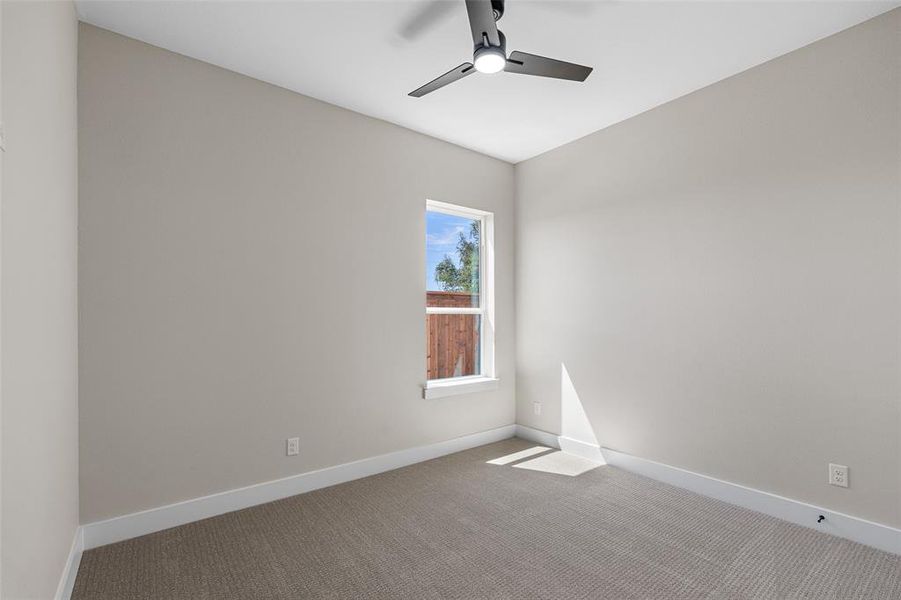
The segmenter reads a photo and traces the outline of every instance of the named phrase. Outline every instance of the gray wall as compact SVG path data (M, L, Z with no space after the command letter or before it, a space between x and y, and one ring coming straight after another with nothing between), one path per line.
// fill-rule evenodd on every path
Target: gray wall
M901 10L897 10L516 166L518 423L554 432L560 432L561 365L565 365L600 445L891 525L901 526L901 351L901 278L899 216ZM827 486L827 462L850 466L850 489ZM532 414L535 401L544 403L541 417Z
M511 165L191 59L82 24L79 47L81 519L88 522L514 423L513 176ZM425 200L429 198L490 210L496 213L498 391L424 402L420 387L425 375L424 252ZM285 438L300 436L301 456L285 457Z
M2 118L7 146L3 161L0 267L0 319L2 422L2 591L3 599L50 598L55 594L78 524L76 234L77 220L76 15L71 2L3 2L2 7Z

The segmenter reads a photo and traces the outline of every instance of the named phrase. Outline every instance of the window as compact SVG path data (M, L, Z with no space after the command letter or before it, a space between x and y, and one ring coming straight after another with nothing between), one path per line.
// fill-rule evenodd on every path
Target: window
M426 376L425 397L429 398L494 388L497 384L494 376L493 253L493 215L487 212L434 201L428 201L426 215Z

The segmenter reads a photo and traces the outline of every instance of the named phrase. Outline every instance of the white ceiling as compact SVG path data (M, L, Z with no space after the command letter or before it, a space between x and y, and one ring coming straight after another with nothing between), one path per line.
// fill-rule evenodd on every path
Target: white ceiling
M593 66L594 71L585 84L510 74L474 75L417 100L406 93L471 58L472 44L463 0L443 0L449 5L435 7L424 1L316 1L270 2L79 0L76 5L83 21L343 107L370 115L515 163L625 119L887 11L901 2L844 1L742 2L628 2L508 0L500 27L507 35L508 51L518 50ZM401 31L421 13L441 15L433 26L409 40Z

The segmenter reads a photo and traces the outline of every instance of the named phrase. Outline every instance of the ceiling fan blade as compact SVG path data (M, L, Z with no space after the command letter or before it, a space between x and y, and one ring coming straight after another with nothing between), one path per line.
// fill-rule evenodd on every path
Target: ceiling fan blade
M413 40L417 38L429 29L433 28L448 16L449 16L456 4L445 0L431 0L430 2L418 5L413 13L405 22L398 32L401 37L407 40Z
M484 37L487 37L489 44L493 46L500 46L501 43L494 16L494 12L490 0L466 0L465 2L468 14L473 40L475 46L482 46L484 43Z
M582 82L592 73L593 68L517 51L510 54L504 70L508 72L562 79Z
M476 71L472 63L465 63L439 77L408 94L410 97L421 97L469 75Z

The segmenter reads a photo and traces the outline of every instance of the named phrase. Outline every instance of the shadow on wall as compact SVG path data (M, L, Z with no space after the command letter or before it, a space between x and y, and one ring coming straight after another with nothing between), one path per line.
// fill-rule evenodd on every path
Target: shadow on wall
M584 406L574 385L565 364L561 362L561 424L559 440L561 449L565 452L586 458L600 463L605 464L595 432Z
M575 477L607 463L601 452L601 448L591 422L568 371L565 364L561 362L560 399L561 417L560 434L557 438L560 451L544 446L532 447L486 461L489 464Z

